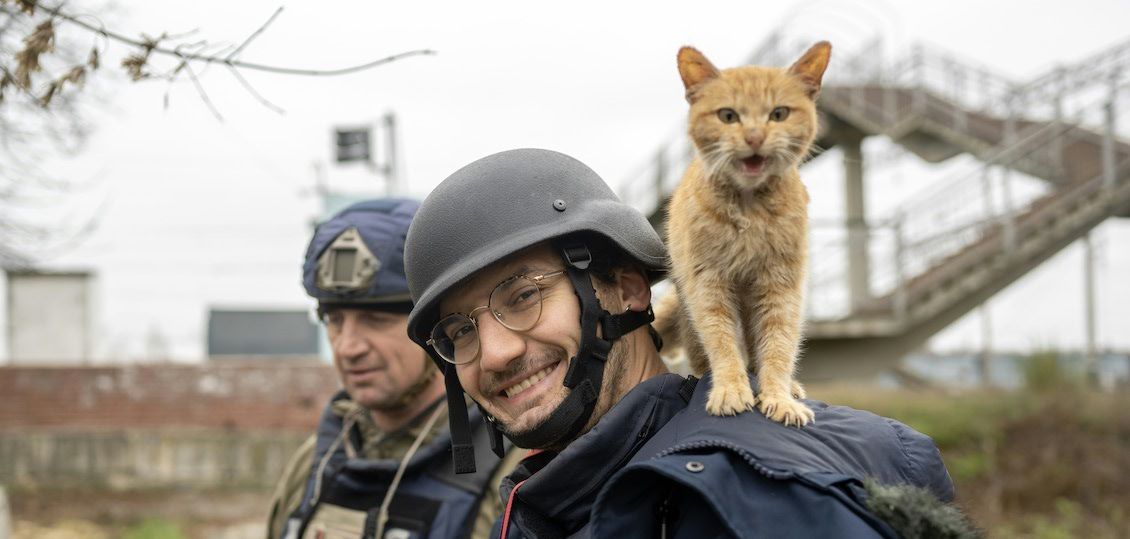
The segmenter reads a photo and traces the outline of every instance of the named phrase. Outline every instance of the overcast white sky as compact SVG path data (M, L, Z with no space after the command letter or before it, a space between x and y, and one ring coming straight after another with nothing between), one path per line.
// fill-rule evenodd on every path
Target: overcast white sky
M278 19L241 56L247 61L295 67L328 68L348 66L404 50L431 47L439 55L412 58L359 74L333 78L305 78L244 71L244 76L268 99L287 110L282 116L257 103L224 69L211 69L201 80L225 121L217 122L187 80L171 87L162 82L127 83L121 75L101 86L111 99L94 121L96 131L80 155L52 158L44 166L84 186L66 204L74 221L102 207L98 231L77 248L45 260L46 268L86 268L98 271L97 351L101 361L134 360L159 355L189 361L203 357L208 306L309 308L300 284L300 260L317 210L312 163L330 161L330 132L335 125L371 122L390 109L398 115L405 193L420 197L455 169L483 155L516 147L544 147L566 152L589 164L615 187L620 185L680 123L686 110L673 56L680 45L693 44L722 66L737 65L775 29L797 36L830 39L836 47L832 62L876 34L883 35L891 55L906 50L912 42L926 41L1022 80L1129 39L1130 3L1114 1L756 2L381 2L369 1L289 2ZM992 301L996 348L1079 347L1083 342L1082 257L1074 245ZM281 4L275 1L128 2L104 21L126 34L199 30L199 37L215 42L241 42ZM1098 229L1100 344L1130 350L1130 267L1130 225L1109 222ZM813 217L837 217L841 190L835 151L803 173L813 197ZM914 193L935 178L911 164L872 182L872 189ZM974 348L981 342L976 317L958 323L933 341L935 348ZM376 185L363 170L331 166L327 170L330 187L353 190ZM114 63L129 51L114 43L105 54ZM891 201L872 191L874 215Z

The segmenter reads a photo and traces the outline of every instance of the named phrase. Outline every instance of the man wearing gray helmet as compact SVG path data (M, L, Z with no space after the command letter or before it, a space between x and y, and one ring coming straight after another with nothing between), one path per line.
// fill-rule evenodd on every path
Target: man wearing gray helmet
M414 305L407 324L410 337L427 350L444 374L449 404L453 451L457 471L476 470L478 444L465 424L464 394L470 396L488 416L494 448L504 435L519 446L534 449L502 483L505 510L494 531L501 537L894 537L905 531L868 504L872 497L863 484L913 486L907 492L948 501L953 495L951 482L933 441L898 422L855 410L807 401L816 414L815 423L802 429L784 427L755 412L720 418L706 414L704 405L711 381L668 373L658 354L661 343L651 326L651 284L664 276L666 256L662 241L640 212L620 202L599 176L580 162L557 152L528 149L498 153L471 163L444 180L423 203L408 233L404 256Z
M497 487L502 475L512 467L491 456L477 475L456 476L450 460L443 383L431 361L405 336L407 315L411 307L403 265L404 237L419 203L405 199L380 199L353 204L317 228L306 252L302 279L308 295L318 300L318 315L324 325L342 389L325 408L317 431L296 453L275 490L267 537L386 537L415 538L486 537L501 510ZM488 430L476 410L468 424L486 444Z

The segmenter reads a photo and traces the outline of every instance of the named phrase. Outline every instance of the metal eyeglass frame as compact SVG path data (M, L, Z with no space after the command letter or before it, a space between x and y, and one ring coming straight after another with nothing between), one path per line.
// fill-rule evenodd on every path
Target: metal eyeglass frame
M536 275L516 274L501 281L492 288L488 300L488 304L476 307L468 313L450 313L440 318L433 327L430 333L431 337L426 341L444 361L457 365L469 364L481 357L482 345L476 318L479 313L484 310L489 311L494 319L509 330L522 332L528 331L537 325L543 310L541 293L543 289L541 284L544 280L566 273L566 268ZM528 327L522 328L513 327L502 320L497 310L490 308L490 302L497 290L506 283L523 278L529 280L537 287L539 292L538 305L538 315ZM462 316L469 319L476 332L476 339L478 343L478 349L473 357L465 361L457 362L453 359L446 357L436 344L436 332L443 322L453 316Z

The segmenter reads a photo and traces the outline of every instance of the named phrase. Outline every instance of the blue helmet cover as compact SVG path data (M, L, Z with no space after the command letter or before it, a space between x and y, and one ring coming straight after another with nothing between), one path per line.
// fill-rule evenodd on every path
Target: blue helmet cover
M308 295L323 304L373 304L406 302L410 300L404 265L404 244L409 226L420 202L404 198L385 198L356 203L344 209L326 221L317 226L307 250L303 264L303 285ZM334 291L320 288L317 283L318 263L323 254L340 235L351 228L355 228L364 244L377 259L379 266L371 285L365 290Z

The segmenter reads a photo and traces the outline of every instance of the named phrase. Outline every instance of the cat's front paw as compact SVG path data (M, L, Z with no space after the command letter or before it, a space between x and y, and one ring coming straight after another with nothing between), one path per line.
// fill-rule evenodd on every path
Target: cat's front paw
M716 416L729 416L751 410L758 403L749 385L748 378L742 376L739 380L727 382L716 378L708 396L706 407L709 414Z
M768 395L764 393L758 397L760 411L769 418L785 425L801 427L813 421L814 413L803 403L788 395Z

